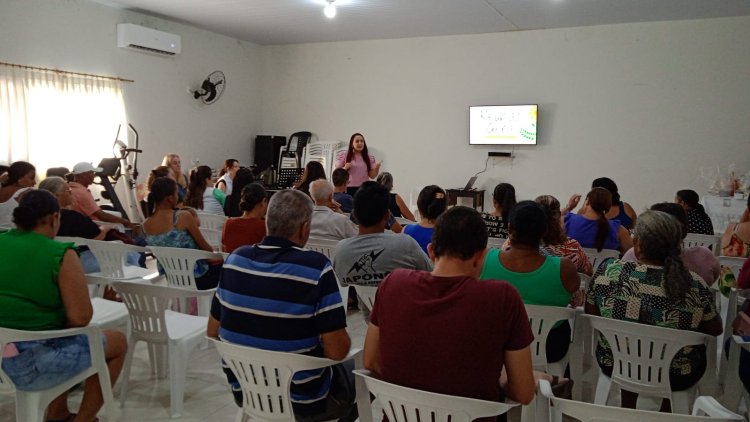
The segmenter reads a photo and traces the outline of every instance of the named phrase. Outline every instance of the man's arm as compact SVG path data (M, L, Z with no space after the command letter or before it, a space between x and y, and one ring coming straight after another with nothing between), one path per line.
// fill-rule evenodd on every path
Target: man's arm
M118 223L123 225L128 228L133 229L134 225L130 221L125 219L106 212L100 209L93 213L90 217L95 220L106 222L114 223Z
M381 374L379 346L379 327L371 323L368 323L368 328L364 344L364 367L369 370L379 378Z
M343 328L330 332L321 334L321 341L323 348L323 353L325 357L334 360L341 360L346 357L350 350L351 342L348 334L344 328Z
M207 329L207 336L210 337L214 338L218 338L219 334L219 332L220 322L212 316L209 316L208 320Z
M533 372L530 348L530 345L522 349L513 351L507 350L504 353L505 367L508 379L506 393L508 398L523 405L528 405L534 397L536 388Z

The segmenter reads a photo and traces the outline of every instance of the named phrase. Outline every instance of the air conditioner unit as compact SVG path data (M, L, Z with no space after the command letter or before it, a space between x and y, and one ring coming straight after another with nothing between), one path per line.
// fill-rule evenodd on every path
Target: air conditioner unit
M118 47L126 48L163 55L168 55L172 56L181 52L181 36L133 24L117 24L117 37Z

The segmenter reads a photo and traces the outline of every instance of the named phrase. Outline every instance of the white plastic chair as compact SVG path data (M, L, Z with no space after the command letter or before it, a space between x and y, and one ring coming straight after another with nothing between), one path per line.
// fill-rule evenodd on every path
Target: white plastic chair
M703 246L709 249L713 252L715 256L720 256L720 236L691 233L688 233L686 237L683 240L683 248L698 246Z
M698 397L694 402L692 416L682 414L668 413L613 407L576 401L555 397L552 392L549 382L545 380L539 380L539 391L551 402L552 419L561 420L563 414L572 419L582 422L672 422L744 421L743 417L728 410L716 401L713 397L707 396Z
M580 285L580 289L584 291L584 292L587 291L592 279L592 276L590 276L584 273L579 272L578 274Z
M102 282L107 282L113 280L138 280L142 281L152 279L158 276L158 272L145 268L130 265L126 265L127 255L132 252L139 253L143 253L147 252L147 248L134 245L125 244L118 241L109 241L87 240L85 244L90 250L96 259L100 268L99 272L86 274L88 279L103 279Z
M392 422L470 422L479 418L491 417L504 414L517 405L435 393L401 386L380 380L371 376L370 372L365 370L354 370L355 376L364 379L367 390L377 398L388 420Z
M208 318L175 312L169 309L171 300L175 298L183 298L196 296L194 291L172 287L123 282L112 282L113 287L120 295L128 309L131 323L131 337L122 374L120 397L121 407L126 401L130 374L135 346L140 340L156 346L167 347L170 387L170 414L173 418L182 412L186 374L190 352L204 340ZM165 366L162 359L158 359L157 371L161 377ZM214 294L207 291L201 291L202 294Z
M216 252L220 252L223 250L222 243L222 237L223 231L215 229L200 227L199 229L202 235L206 241L212 248Z
M562 376L568 363L572 346L569 346L568 353L560 361L552 363L547 363L546 344L549 333L556 322L566 320L570 322L572 334L576 317L583 312L577 309L550 306L530 305L526 304L525 307L534 338L534 342L530 345L532 357L532 364L535 369L542 370L554 375Z
M259 420L281 422L294 422L295 418L293 413L290 392L293 374L300 371L323 368L341 363L333 360L291 353L264 350L225 342L217 339L211 338L223 360L237 378L243 391L243 407L237 416L236 421ZM357 385L357 400L361 416L362 409L369 409L369 398ZM354 359L356 368L362 368L361 349L353 349L344 360Z
M377 289L377 286L369 286L353 285L358 296L368 311L372 311L373 306L374 306Z
M220 231L221 232L226 221L228 217L204 212L196 211L200 222L200 228L206 228Z
M719 256L718 259L721 266L730 268L735 276L735 277L739 277L740 270L743 265L748 258L732 257L723 256Z
M201 292L197 288L194 270L195 265L198 260L212 260L224 258L221 254L194 249L150 246L149 248L154 255L165 274L166 279L169 286ZM193 296L199 297L198 304L198 315L208 316L210 310L211 296L207 294L198 294ZM180 310L187 310L187 296L182 295L180 302ZM204 291L214 293L215 288Z
M596 271L600 263L604 260L608 258L616 258L616 259L620 257L620 252L616 250L606 249L602 249L600 252L593 248L583 248L583 250L586 255L591 263L594 273Z
M506 238L492 237L488 237L487 248L501 249L502 246L507 239Z
M0 328L0 351L4 350L6 344L13 342L37 340L64 337L82 334L87 335L89 347L91 352L91 366L85 370L60 384L47 390L37 391L19 391L0 367L0 393L16 394L16 420L22 422L41 422L45 421L46 408L52 400L92 375L98 373L104 402L104 409L108 421L115 421L117 412L112 393L111 382L105 358L100 327L90 325L86 327L49 331L24 331L5 328ZM2 360L2 354L0 354L0 364Z
M324 255L330 259L332 259L335 248L339 241L337 240L310 238L309 238L304 248L307 249L322 253Z
M588 315L581 315L589 320L593 330L602 334L607 340L611 348L613 357L613 371L610 379L600 371L595 394L595 403L606 405L612 382L628 391L644 395L670 399L673 413L690 414L689 406L695 394L698 384L709 383L716 386L716 369L715 339L705 334L691 331L666 328ZM696 345L706 345L707 368L701 381L687 390L672 392L670 384L669 375L671 363L674 357L681 348Z

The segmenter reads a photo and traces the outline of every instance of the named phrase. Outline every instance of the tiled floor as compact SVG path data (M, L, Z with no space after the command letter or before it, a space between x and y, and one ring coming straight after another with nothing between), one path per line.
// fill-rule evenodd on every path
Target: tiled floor
M214 422L234 420L238 410L228 389L224 375L220 368L218 355L215 348L197 349L192 353L185 386L184 411L180 419L169 419L169 379L157 379L150 369L145 344L141 342L137 347L132 369L127 400L123 408L119 408L120 414L119 421L136 421L140 422L177 420L186 422L209 421ZM348 331L352 340L352 347L362 348L366 331L366 323L361 312L350 312L348 316ZM0 395L0 422L11 422L16 420L13 396ZM82 394L78 391L71 394L70 407L76 410ZM119 394L115 389L115 399L119 401Z

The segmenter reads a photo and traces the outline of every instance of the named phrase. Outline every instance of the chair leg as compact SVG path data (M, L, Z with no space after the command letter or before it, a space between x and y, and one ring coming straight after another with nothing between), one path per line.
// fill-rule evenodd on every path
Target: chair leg
M40 402L41 394L34 392L30 392L26 393L22 392L16 392L16 421L40 422L44 422L46 413L47 404Z
M611 386L611 379L604 374L600 370L599 377L597 381L596 388L594 404L606 405L608 398Z
M689 415L692 413L690 407L694 397L695 387L694 387L687 390L674 392L672 393L671 402L671 407L672 413L678 414Z
M121 382L120 387L120 406L124 407L125 402L127 395L130 375L134 353L135 347L138 341L134 341L129 343L127 353L125 359L124 366L120 378Z
M185 344L179 344L176 342L170 341L168 348L169 354L170 410L170 414L172 418L179 416L182 412L184 397L187 366L189 354L192 349L191 345Z

